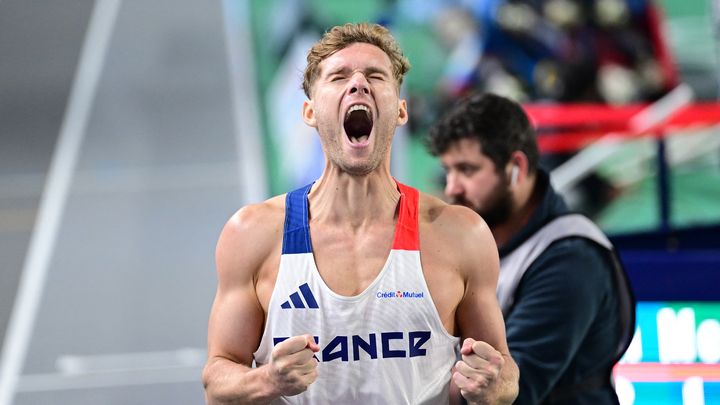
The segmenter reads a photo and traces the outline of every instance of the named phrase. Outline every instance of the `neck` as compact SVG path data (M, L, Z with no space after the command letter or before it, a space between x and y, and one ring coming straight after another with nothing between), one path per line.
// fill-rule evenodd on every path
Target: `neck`
M509 216L506 221L491 227L491 231L499 249L504 247L514 235L516 235L528 222L537 208L538 203L538 199L534 197L534 193L537 177L534 175L529 176L522 186L518 186L513 196L512 203L513 207Z
M359 228L366 224L378 221L393 220L400 195L397 186L389 171L378 169L365 176L354 176L328 167L313 187L309 195L310 213L311 220L338 224L348 225L354 228Z

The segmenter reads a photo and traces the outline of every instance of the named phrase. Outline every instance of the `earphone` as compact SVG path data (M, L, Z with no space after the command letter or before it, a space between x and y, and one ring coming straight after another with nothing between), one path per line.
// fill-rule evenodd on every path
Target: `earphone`
M519 169L517 165L513 165L511 171L511 175L510 184L514 186L516 184L518 175Z

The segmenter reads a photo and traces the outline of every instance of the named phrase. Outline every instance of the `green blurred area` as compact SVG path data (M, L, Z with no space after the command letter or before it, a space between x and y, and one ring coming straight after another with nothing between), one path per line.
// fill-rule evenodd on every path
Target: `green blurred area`
M720 171L716 168L703 170L696 170L689 172L678 170L672 172L670 178L671 208L670 223L673 228L684 228L696 225L720 223ZM657 177L653 175L647 177L631 188L623 192L621 196L612 202L595 220L605 230L611 233L625 233L642 231L656 228L660 222L660 205L657 196Z
M392 31L413 65L405 80L404 89L422 97L432 97L450 51L444 48L431 25L404 16L399 13L399 2L375 0L356 1L326 0L313 0L290 2L283 0L251 0L256 70L261 91L260 98L263 107L267 106L267 91L274 78L287 43L275 41L278 24L284 24L283 13L293 6L296 20L292 22L299 29L315 28L318 35L331 26L348 22L381 21L393 14ZM682 79L698 89L705 90L713 83L717 85L718 58L712 25L710 0L689 1L679 0L659 0L659 4L665 21L663 27ZM694 165L690 162L670 169L670 223L673 228L720 222L720 163L711 158L701 157L710 164ZM657 179L653 167L657 159L650 157L645 164L646 172L643 178L617 188L613 200L593 218L606 231L610 234L654 230L660 225ZM436 159L427 153L422 143L423 133L411 133L402 151L392 151L404 154L406 181L420 190L442 196L441 169ZM289 182L278 161L278 134L268 133L268 114L264 107L262 121L266 130L265 139L271 195L288 192ZM627 149L619 151L616 157L599 168L600 175L615 181L607 172L607 167L635 153L636 145L629 143ZM718 156L717 149L707 152ZM300 87L301 72L297 74ZM714 137L720 136L716 127ZM411 99L409 109L414 107Z
M665 19L663 26L666 38L682 80L692 86L697 94L708 90L717 92L719 68L717 42L713 41L712 4L707 0L692 1L674 0L659 0L659 4ZM720 220L720 155L716 147L708 149L706 155L697 157L696 161L670 167L669 186L670 224L672 228L684 228L698 225L717 224ZM651 164L648 176L624 190L594 219L608 233L621 233L653 230L660 225L660 206L658 190L658 180L655 172L657 168L657 158L654 154L646 165ZM629 141L627 148L616 154L615 158L628 158L638 151L636 145ZM720 136L720 130L717 126L713 130L715 140ZM693 136L682 133L676 137Z

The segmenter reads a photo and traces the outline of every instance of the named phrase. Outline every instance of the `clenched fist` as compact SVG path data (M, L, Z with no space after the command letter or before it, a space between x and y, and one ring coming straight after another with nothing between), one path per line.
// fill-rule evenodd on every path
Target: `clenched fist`
M275 346L271 354L271 358L267 368L270 378L280 395L287 396L297 395L305 391L317 378L317 361L314 357L314 353L320 350L319 346L315 342L312 336L308 335L302 335L289 338Z
M463 397L469 402L475 404L482 404L491 403L496 390L492 389L499 376L505 361L501 353L496 350L490 345L481 341L476 341L471 338L466 338L460 351L463 359L456 363L453 375L453 380L460 390Z

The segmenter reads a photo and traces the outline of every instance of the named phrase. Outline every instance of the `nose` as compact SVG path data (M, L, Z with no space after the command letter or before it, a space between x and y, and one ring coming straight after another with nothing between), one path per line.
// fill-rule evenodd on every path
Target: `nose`
M457 174L449 171L446 175L446 184L444 192L447 197L455 197L459 196L463 193L463 189L461 184L458 178L457 179Z
M362 94L369 94L370 92L369 88L369 84L364 74L360 72L356 72L351 78L349 82L348 93L351 94L359 93Z

